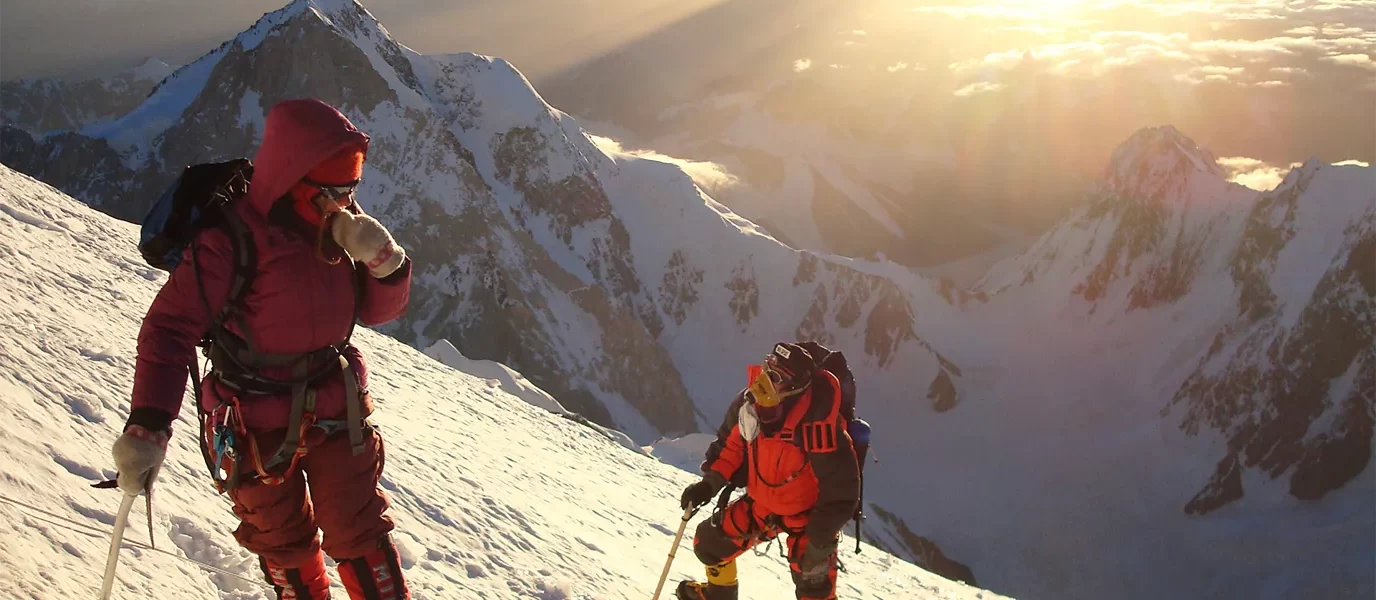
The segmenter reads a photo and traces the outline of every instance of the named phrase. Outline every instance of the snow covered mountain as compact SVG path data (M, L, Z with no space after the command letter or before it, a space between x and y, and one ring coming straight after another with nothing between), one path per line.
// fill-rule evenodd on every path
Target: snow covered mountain
M107 77L73 81L58 79L29 79L0 82L0 124L12 126L36 134L52 131L70 131L120 117L139 105L152 89L165 77L174 71L173 67L155 58L148 58L138 65Z
M804 253L787 248L705 196L680 169L666 164L599 149L568 116L547 105L514 68L503 61L475 55L421 56L395 42L364 8L349 0L300 0L262 18L254 27L166 79L142 105L120 120L76 133L5 144L5 163L47 181L113 215L135 220L183 165L252 153L267 108L280 99L314 95L340 107L375 140L360 195L364 207L383 218L418 260L417 295L406 321L388 332L422 347L447 338L466 356L499 361L519 370L571 409L643 441L711 426L741 383L735 375L778 339L816 334L852 350L865 373L883 371L910 388L958 381L958 368L938 356L912 329L911 316L925 288L904 271ZM960 386L944 385L938 403L953 406Z
M986 293L1037 296L1050 303L1078 297L1087 316L1102 312L1100 329L1111 330L1128 314L1161 307L1198 320L1186 329L1191 338L1180 346L1160 348L1173 359L1171 376L1161 380L1178 386L1162 415L1177 418L1190 435L1212 428L1228 436L1228 449L1218 461L1216 472L1184 510L1206 514L1244 496L1242 472L1250 467L1289 481L1292 496L1314 500L1352 480L1366 468L1372 453L1373 405L1376 400L1376 195L1376 176L1369 167L1324 165L1314 160L1292 171L1278 189L1260 194L1226 181L1213 156L1170 127L1140 132L1116 151L1099 198L1045 237L1026 255L997 267L982 284Z
M709 196L675 165L592 141L568 115L549 106L509 63L477 55L421 56L399 44L360 6L345 0L298 0L169 78L138 109L112 123L36 138L11 129L0 135L0 159L110 214L135 221L182 165L251 153L272 102L310 94L339 106L375 139L360 197L365 208L386 222L417 262L416 287L409 315L383 332L490 379L560 416L563 408L625 433L638 444L714 427L744 372L776 339L815 338L847 352L860 380L861 414L875 425L875 462L866 470L869 539L931 569L1030 598L1370 596L1376 476L1369 467L1372 416L1371 301L1372 169L1310 163L1274 192L1262 196L1224 182L1212 157L1173 129L1144 130L1118 149L1098 192L1027 251L996 264L973 289L931 280L893 262L854 260L794 249ZM704 435L656 443L653 454L691 469L698 461ZM826 135L807 143L788 136L797 148L826 148ZM779 127L753 133L752 144L771 140Z
M916 422L911 452L940 447L962 458L917 456L909 496L923 500L922 512L909 512L909 523L933 536L953 555L979 557L970 562L982 584L1039 598L1061 592L1070 596L1363 597L1376 588L1369 565L1376 556L1376 476L1370 468L1376 385L1372 351L1376 346L1373 232L1376 227L1376 176L1371 168L1310 163L1293 171L1278 190L1261 194L1225 182L1210 154L1170 127L1142 131L1118 149L1097 193L1025 253L994 266L975 291L960 297L963 316L944 333L918 315L918 330L963 366L967 388L961 410L936 423ZM962 475L961 490L950 490L945 481ZM961 535L975 521L983 534ZM994 541L1018 552L994 551Z
M462 598L630 599L650 596L678 525L677 494L694 477L608 440L603 433L560 417L510 394L507 379L450 368L391 338L361 329L355 337L375 366L371 383L379 408L374 418L390 444L384 485L390 496L401 562L418 600ZM0 475L0 562L9 594L42 600L88 597L95 595L119 494L87 486L111 475L109 447L125 418L139 321L165 275L146 266L136 251L137 227L104 216L42 184L0 165L0 294ZM114 598L268 599L256 561L229 536L235 524L227 501L212 492L195 442L194 410L188 408L177 422L168 458L157 488L152 541L147 539L138 507L125 544L153 541L158 551L126 548L121 557ZM871 547L861 555L848 555L840 592L848 598L939 600L995 599L994 594L938 578ZM787 567L775 554L741 560L744 598L776 598L792 594ZM671 574L672 580L703 575L685 541ZM209 572L188 559L227 571L230 575Z

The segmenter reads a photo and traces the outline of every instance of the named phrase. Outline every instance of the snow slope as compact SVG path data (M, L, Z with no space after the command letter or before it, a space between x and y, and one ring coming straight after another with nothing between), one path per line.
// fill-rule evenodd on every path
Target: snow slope
M559 417L507 393L498 382L447 367L389 338L363 330L355 337L375 366L373 387L379 406L376 420L391 450L383 484L392 498L402 563L419 599L462 598L614 599L647 597L653 589L677 523L676 497L692 476L620 446L595 431ZM86 484L110 475L108 448L124 419L138 323L163 276L142 263L135 250L137 228L101 215L44 185L0 166L0 253L7 267L0 274L0 370L0 494L99 527L109 527L118 494L90 489ZM256 564L228 536L234 522L225 500L214 495L203 476L189 409L179 419L156 499L155 534L158 547L256 579ZM108 540L0 501L3 586L20 596L45 600L93 596ZM160 554L125 550L114 597L265 599L267 591ZM859 556L847 556L840 594L847 598L961 599L997 596L938 578L871 548ZM743 598L789 597L786 568L776 556L742 559ZM685 548L675 564L673 579L701 573ZM146 534L135 524L127 539L143 540Z

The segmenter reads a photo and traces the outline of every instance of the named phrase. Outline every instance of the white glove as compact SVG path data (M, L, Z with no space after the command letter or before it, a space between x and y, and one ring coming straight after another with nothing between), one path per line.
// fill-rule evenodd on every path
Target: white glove
M164 460L169 437L169 432L153 432L137 425L132 425L114 443L112 453L118 471L117 480L118 487L127 494L135 495L151 487L159 472Z
M333 238L350 256L354 261L363 262L375 278L384 278L400 267L405 258L405 252L394 240L384 226L375 219L365 214L356 214L346 211L340 211L333 216L331 225Z

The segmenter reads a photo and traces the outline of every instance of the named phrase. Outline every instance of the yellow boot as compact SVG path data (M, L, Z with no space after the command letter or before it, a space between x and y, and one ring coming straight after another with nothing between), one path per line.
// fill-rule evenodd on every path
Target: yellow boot
M694 581L681 581L676 591L676 597L680 600L738 600L737 570L734 560L717 565L706 566L707 580L706 584Z

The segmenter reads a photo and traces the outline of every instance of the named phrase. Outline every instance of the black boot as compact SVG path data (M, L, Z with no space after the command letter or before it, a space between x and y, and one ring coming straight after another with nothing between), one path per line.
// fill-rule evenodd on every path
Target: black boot
M686 580L681 581L675 593L678 600L738 600L738 585L725 586Z

